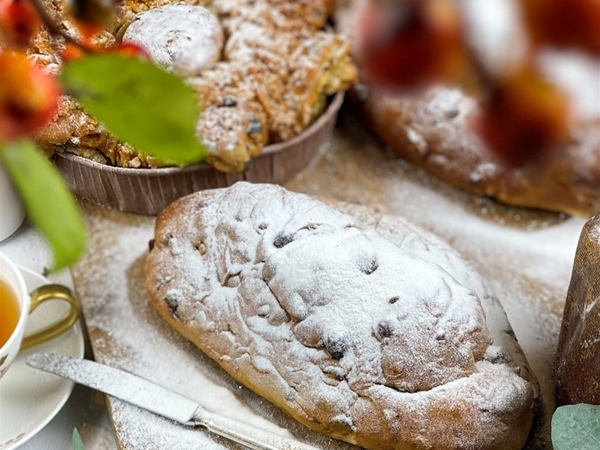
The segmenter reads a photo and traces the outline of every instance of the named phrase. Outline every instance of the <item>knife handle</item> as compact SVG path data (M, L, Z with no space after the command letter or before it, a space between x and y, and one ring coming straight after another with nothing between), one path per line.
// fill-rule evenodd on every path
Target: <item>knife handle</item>
M253 450L319 450L316 447L286 438L264 430L262 430L223 416L211 413L201 407L196 411L194 419L196 425L200 425L205 427L210 431L218 435L243 445Z

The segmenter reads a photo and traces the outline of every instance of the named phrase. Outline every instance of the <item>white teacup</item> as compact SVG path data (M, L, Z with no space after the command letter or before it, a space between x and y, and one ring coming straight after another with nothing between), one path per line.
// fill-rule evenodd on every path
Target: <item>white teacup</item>
M65 332L77 321L79 314L79 304L69 289L64 286L56 284L43 285L29 294L23 277L17 267L4 254L0 253L0 378L4 375L20 350L45 342ZM42 303L51 300L66 301L69 305L69 310L65 316L31 335L24 336L30 313ZM14 308L15 318L11 319L10 311Z
M23 204L19 195L15 189L4 168L0 164L0 205L2 205L2 217L0 221L0 241L4 240L13 234L20 226L24 222L25 216L25 210Z

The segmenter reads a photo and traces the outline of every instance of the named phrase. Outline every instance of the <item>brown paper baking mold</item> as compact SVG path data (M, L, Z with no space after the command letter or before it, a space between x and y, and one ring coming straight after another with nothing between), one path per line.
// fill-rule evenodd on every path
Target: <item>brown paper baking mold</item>
M171 202L185 195L201 190L226 187L243 180L252 182L263 183L283 184L307 166L319 152L328 140L335 124L338 112L343 102L344 93L340 92L334 96L324 113L300 135L288 141L265 146L260 155L253 160L247 170L242 173L223 173L207 164L202 164L181 168L132 169L104 165L70 153L57 153L54 161L73 193L101 205L127 212L148 215L156 215Z

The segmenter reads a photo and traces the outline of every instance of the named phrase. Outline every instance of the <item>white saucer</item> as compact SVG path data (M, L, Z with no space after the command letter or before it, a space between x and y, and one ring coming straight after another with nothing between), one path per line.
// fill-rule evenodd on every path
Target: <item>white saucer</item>
M8 450L17 448L41 430L61 409L69 397L74 387L74 382L31 368L25 364L26 357L30 354L38 352L46 352L62 354L80 358L84 356L84 338L80 323L78 321L70 330L54 339L19 354L4 377L0 381L0 450ZM63 302L48 302L39 306L29 319L26 335L41 327L50 320L62 316L66 308ZM18 267L24 277L29 292L40 285L50 283L46 278L23 267Z

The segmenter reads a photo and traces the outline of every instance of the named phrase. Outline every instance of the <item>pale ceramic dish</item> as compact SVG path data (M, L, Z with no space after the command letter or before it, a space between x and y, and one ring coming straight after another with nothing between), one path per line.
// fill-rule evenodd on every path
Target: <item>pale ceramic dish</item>
M9 370L0 381L0 450L11 450L20 446L41 430L61 409L71 394L74 386L73 382L31 368L24 363L26 358L30 353L43 352L56 353L81 358L84 354L84 339L81 326L79 322L55 339L20 353L13 362ZM66 305L61 302L47 302L36 310L30 317L26 331L26 335L39 329L51 320L64 314ZM19 267L29 292L41 285L50 283L44 277L25 268Z

